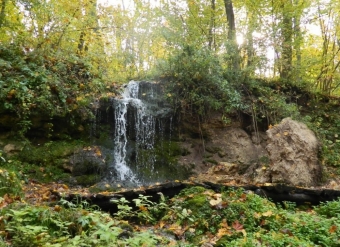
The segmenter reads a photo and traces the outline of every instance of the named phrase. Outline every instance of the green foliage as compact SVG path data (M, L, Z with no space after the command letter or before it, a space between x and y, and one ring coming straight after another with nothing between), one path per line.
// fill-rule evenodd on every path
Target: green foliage
M251 78L246 79L242 89L243 93L246 97L245 98L248 102L249 107L245 112L253 116L254 120L266 126L266 128L271 124L273 125L279 123L283 118L287 117L291 117L296 120L300 116L299 107L296 101L301 95L292 95L286 87L288 88L292 86L287 83L286 84L268 80L259 80ZM302 92L303 94L304 89L300 89Z
M109 214L98 211L91 207L85 202L77 204L61 200L62 206L57 205L52 208L46 206L14 205L10 208L0 212L0 222L5 223L0 225L0 231L6 231L7 235L7 240L10 240L13 246L23 247L38 246L52 246L56 247L69 246L137 246L156 246L161 243L166 243L167 240L154 235L148 231L138 232L134 233L132 227L127 227L119 221L111 218ZM129 236L127 239L123 236Z
M327 218L323 217L323 213L329 208L334 209L332 215L337 215L339 205L339 201L330 203L326 203L314 209L319 214L313 214L306 212L297 211L292 204L287 202L288 209L278 207L273 203L252 193L245 193L245 191L240 189L236 190L230 189L219 193L199 187L196 187L183 190L176 198L171 200L168 213L161 219L173 225L179 225L188 229L182 233L188 241L197 244L205 239L207 235L212 234L217 237L218 240L215 246L255 246L259 245L290 246L338 246L339 242L338 235L340 224L338 217Z
M64 172L63 164L67 163L69 158L75 151L82 147L82 142L76 141L52 141L46 143L42 145L34 145L31 143L26 143L22 151L18 154L10 157L6 160L8 161L3 163L3 166L14 171L20 174L20 178L25 180L28 178L33 178L38 179L42 182L48 182L62 180L69 178L70 174Z
M124 198L112 200L118 205L119 210L113 218L109 214L98 211L96 207L90 206L87 201L70 202L62 199L59 204L52 207L41 205L32 206L22 203L12 204L0 211L0 231L6 239L0 240L0 247L10 243L14 246L52 246L56 247L83 246L179 246L198 246L204 243L209 243L219 246L309 246L335 247L339 245L340 223L339 214L340 200L321 204L306 212L300 211L291 203L287 202L288 208L279 206L251 192L240 189L231 189L223 190L219 193L200 187L192 187L183 190L174 198L167 200L160 193L160 202L156 203L150 197L141 195L131 203ZM131 220L139 226L135 227L122 219ZM170 236L175 236L181 240L175 240Z
M23 52L20 47L13 45L8 46L2 46L0 49L0 102L1 100L0 113L8 112L15 113L17 118L17 129L20 134L25 134L30 128L32 124L32 116L37 115L42 116L48 119L57 116L64 116L74 111L75 113L79 111L83 115L90 114L82 104L86 93L90 90L94 93L97 91L89 86L95 76L90 74L88 66L83 61L76 57L60 58L57 53L53 56L44 56L37 51Z
M304 116L303 121L307 124L309 128L315 132L320 141L321 146L320 155L320 159L323 164L331 168L334 167L340 172L339 168L340 166L340 152L339 154L340 146L340 117L338 113L338 109L339 105L338 100L334 101L330 98L324 97L316 98L310 101L307 109L309 113ZM325 101L329 101L328 103L324 103ZM318 95L313 95L316 97Z
M20 195L22 191L21 185L21 181L18 178L15 172L5 169L0 169L0 197L4 196L6 194L16 195Z
M340 199L325 203L323 202L318 206L313 209L320 215L325 216L329 218L334 217L339 218L340 214Z
M110 202L117 204L118 211L115 215L118 219L122 219L131 217L133 214L132 207L128 205L131 203L123 197L118 200L119 199L111 199Z
M184 112L191 114L195 113L203 117L208 116L212 110L221 110L222 112L229 113L244 107L241 100L241 95L233 87L230 83L223 78L222 68L219 59L209 49L199 49L194 47L186 46L176 55L170 57L166 66L160 68L160 73L168 79L167 90L167 96L174 106L179 108Z
M162 193L158 193L160 194L160 202L156 203L148 199L151 196L145 196L140 194L138 199L134 199L134 208L130 206L132 204L123 197L119 199L111 199L111 202L117 204L118 212L114 215L119 219L132 219L137 218L140 222L149 223L156 223L156 221L162 217L168 208L165 198Z

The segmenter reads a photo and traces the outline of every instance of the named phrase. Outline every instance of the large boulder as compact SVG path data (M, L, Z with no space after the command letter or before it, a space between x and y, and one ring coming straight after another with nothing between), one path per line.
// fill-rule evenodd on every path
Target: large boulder
M94 184L100 181L108 172L107 155L110 152L103 147L97 146L89 146L81 150L75 151L68 161L63 164L63 168L67 171L69 171L75 179L74 183L80 185L89 186Z
M267 136L268 136L266 148L269 154L269 165L258 168L255 178L255 182L260 182L283 183L298 186L312 186L317 184L321 177L322 169L318 159L318 152L320 145L314 133L303 123L295 121L290 118L284 118L281 123L267 130Z

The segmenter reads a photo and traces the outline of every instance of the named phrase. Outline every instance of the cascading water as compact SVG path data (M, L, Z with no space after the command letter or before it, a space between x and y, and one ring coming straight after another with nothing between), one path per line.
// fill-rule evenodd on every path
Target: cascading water
M127 166L126 162L127 144L128 141L127 136L127 113L128 105L131 100L136 100L133 98L131 98L129 93L126 89L123 94L123 98L116 101L115 109L114 113L115 113L115 128L114 151L113 153L114 157L114 166L118 177L122 182L128 179L135 183L139 183L135 176L131 169Z
M147 103L140 98L147 95L145 93L141 93L139 89L140 83L132 80L127 86L119 99L115 99L113 103L115 120L114 143L114 150L113 152L114 160L112 165L115 171L116 175L113 179L138 185L146 183L147 177L145 174L141 174L143 170L147 170L147 173L153 173L155 160L154 146L156 139L156 132L160 133L163 132L162 123L155 115L158 111L154 111L152 103ZM147 96L149 101L153 101L154 93L151 87ZM156 131L156 125L157 121L159 126L158 131Z
M143 81L139 82L135 81L131 81L125 86L124 90L120 96L112 98L108 101L103 98L100 102L100 106L98 110L94 134L94 144L101 150L102 156L106 166L104 174L101 175L103 184L110 183L112 186L119 185L126 187L131 187L166 181L166 180L185 179L188 175L188 170L178 165L177 157L181 154L181 150L178 144L171 139L177 138L172 129L174 126L174 116L172 108L168 105L164 99L164 84Z

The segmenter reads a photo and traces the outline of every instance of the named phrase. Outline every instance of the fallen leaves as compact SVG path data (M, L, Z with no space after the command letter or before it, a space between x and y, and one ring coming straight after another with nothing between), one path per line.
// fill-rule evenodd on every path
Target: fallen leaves
M262 213L263 216L268 217L272 216L273 214L273 212L272 211L268 211L264 213Z
M218 231L217 235L215 235L219 238L218 239L226 235L230 236L231 234L232 236L232 233L229 229L225 228L220 228Z
M18 196L14 196L7 194L6 194L2 197L0 197L0 209L1 209L16 201L21 201L20 197Z
M203 194L208 196L208 198L210 206L217 209L221 209L226 207L227 206L227 202L222 200L222 194L220 193L215 193L211 191L205 191Z
M24 198L30 203L37 204L45 202L53 202L59 200L59 194L63 192L69 191L69 187L68 186L64 184L54 183L46 184L42 184L32 181L31 181L23 186L23 190L25 194Z
M330 233L335 233L337 230L337 226L336 225L332 225L329 230Z
M173 232L178 238L181 238L182 237L184 233L189 227L183 227L180 225L176 223L175 223L171 225L169 225L171 226L167 229Z
M220 227L221 227L218 231L217 235L215 235L219 238L218 239L224 236L225 235L232 235L232 232L230 231L231 227L229 227L229 225L227 223L226 219L223 219L221 223L220 222Z
M61 211L62 207L61 209L61 206L57 205L55 205L53 209L53 210L57 212Z
M280 232L284 234L289 235L291 238L293 235L293 234L290 229L281 229Z
M163 221L160 221L159 224L159 228L161 229L167 224Z
M210 205L214 207L217 206L217 205L222 203L222 194L216 193L218 194L214 194L211 196L215 199L212 199L209 201Z
M101 157L102 155L100 148L97 146L86 146L88 147L84 147L83 150L86 151L93 151L94 155L98 156L96 157Z

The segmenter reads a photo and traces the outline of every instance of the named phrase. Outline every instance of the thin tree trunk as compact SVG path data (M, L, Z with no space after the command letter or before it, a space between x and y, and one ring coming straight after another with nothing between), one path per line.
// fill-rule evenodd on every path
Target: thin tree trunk
M302 60L301 49L302 35L300 25L301 19L301 15L302 14L298 13L294 16L293 22L294 26L294 30L295 38L294 44L296 55L296 69L295 74L296 72L296 78L299 80L301 80L301 64ZM295 0L294 4L294 8L298 6L298 0Z
M4 25L5 21L5 12L6 8L7 0L2 0L1 4L0 17L0 28Z
M89 2L89 6L85 6L85 16L84 16L88 21L88 26L92 27L91 28L90 30L92 31L93 30L98 35L99 25L97 17L97 0L94 0ZM88 51L89 48L87 42L85 41L85 37L90 34L84 30L80 34L78 45L78 53L81 54Z
M236 31L235 18L234 13L232 0L224 0L226 14L227 18L228 26L228 37L227 37L229 44L228 54L231 58L231 65L234 70L238 70L240 68L239 59L239 55L236 37Z
M248 26L246 35L247 41L247 58L246 67L249 67L253 65L254 51L254 46L253 33L255 30L255 26L253 21L252 20L252 14L248 11L247 15L248 17Z
M209 34L209 41L208 45L209 49L212 49L213 44L216 44L215 43L214 36L215 20L215 11L216 9L215 0L211 0L211 15L210 19ZM215 47L215 45L214 45L214 49Z
M281 61L280 78L288 80L291 76L292 68L292 43L293 27L293 23L290 11L287 11L287 7L289 10L292 6L292 5L291 1L283 3L282 8L282 14L283 18L282 23L282 46Z
M228 25L228 40L236 43L236 29L234 13L233 7L232 0L224 0L226 13L227 17Z

